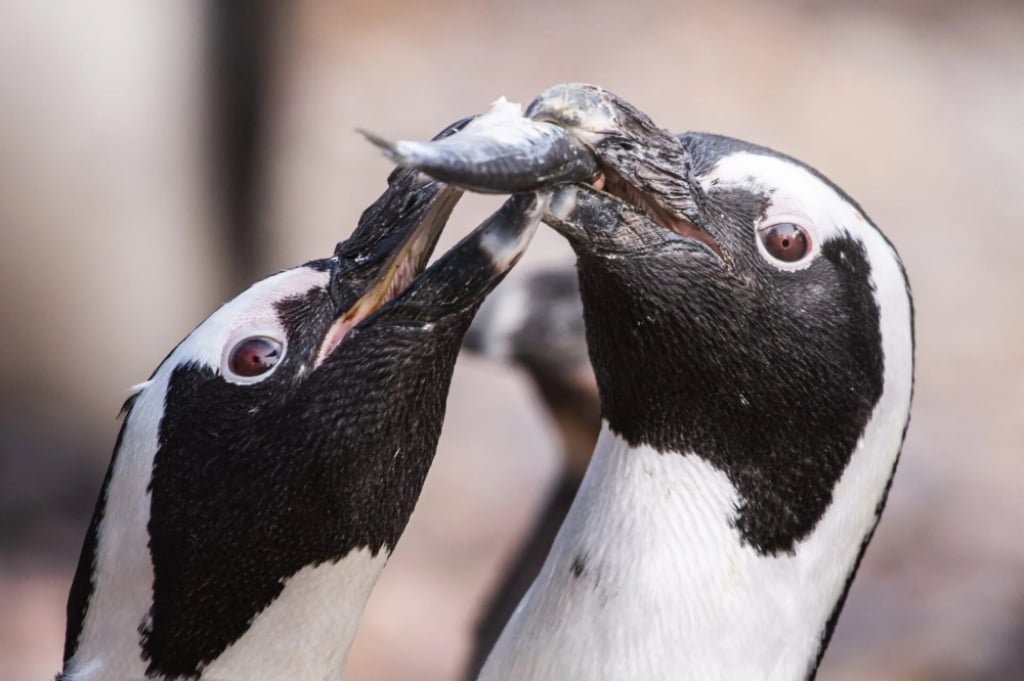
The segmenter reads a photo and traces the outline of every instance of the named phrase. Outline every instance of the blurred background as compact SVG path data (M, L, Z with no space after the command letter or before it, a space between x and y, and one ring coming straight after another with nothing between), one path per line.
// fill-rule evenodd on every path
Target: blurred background
M552 84L569 80L598 83L636 104L666 129L721 132L786 151L820 169L859 201L899 248L913 283L917 313L918 368L913 420L886 514L860 571L819 676L821 680L1024 680L1024 238L1019 201L1024 185L1024 8L1019 2L869 1L530 2L458 0L446 3L231 0L185 3L0 1L0 313L5 342L0 358L0 680L50 679L60 669L66 592L118 426L115 418L128 386L145 378L175 343L218 305L266 273L330 253L383 188L390 165L353 131L360 126L394 137L422 139L502 95L524 103ZM457 367L438 456L410 526L372 598L347 667L349 680L455 679L466 655L477 610L557 474L559 442L528 381L514 369L464 356ZM567 247L545 231L512 277L572 261ZM496 207L499 199L465 198L440 245L450 245Z

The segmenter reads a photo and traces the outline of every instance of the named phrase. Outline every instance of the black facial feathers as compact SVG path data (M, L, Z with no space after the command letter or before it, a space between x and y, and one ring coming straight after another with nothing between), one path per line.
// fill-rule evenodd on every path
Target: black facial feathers
M740 494L736 525L743 539L763 554L786 552L811 532L831 503L833 488L844 471L882 393L884 371L878 315L865 247L852 236L829 239L812 265L796 272L776 270L756 251L752 226L768 200L757 192L712 189L701 196L704 224L733 256L735 266L728 269L709 255L674 249L635 257L607 258L576 249L590 351L601 391L603 414L612 429L633 445L648 445L663 452L695 453L725 472ZM695 172L709 169L727 142L692 141Z
M141 635L150 673L193 676L245 633L252 619L281 593L285 580L304 567L339 560L357 548L374 552L393 549L410 516L433 456L442 424L448 387L458 348L473 311L445 318L428 331L418 325L380 324L357 330L345 339L345 351L333 353L318 370L294 381L298 372L310 372L314 347L303 347L304 339L320 337L308 327L323 323L318 313L328 293L319 289L279 305L279 314L288 332L289 351L275 375L258 385L236 385L225 381L209 368L188 364L175 368L169 384L151 485L150 546L155 572L152 614Z

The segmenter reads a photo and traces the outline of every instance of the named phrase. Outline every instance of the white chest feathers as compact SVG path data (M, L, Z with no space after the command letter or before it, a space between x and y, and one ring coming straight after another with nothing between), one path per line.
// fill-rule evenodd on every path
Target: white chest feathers
M341 677L342 668L368 597L387 559L386 551L373 556L366 548L352 552L338 562L306 567L288 579L280 596L256 616L248 630L203 670L199 678L212 680L243 679L247 681L334 681ZM105 622L90 622L67 677L67 681L105 681L111 679L147 679L135 613L104 612L98 607L94 612L109 616Z
M367 548L351 552L338 562L303 568L289 579L280 597L256 617L246 634L227 649L204 671L202 679L238 679L276 681L335 681L341 678L342 668L368 598L387 559L385 550L373 557Z
M766 557L744 543L733 524L740 499L726 475L695 454L661 453L646 447L632 448L605 426L586 477L544 567L499 640L480 677L485 681L525 679L536 681L573 679L608 680L792 681L805 678L816 657L824 627L846 583L864 536L876 522L876 509L892 465L868 472L861 444L835 490L833 503L812 533L789 554Z

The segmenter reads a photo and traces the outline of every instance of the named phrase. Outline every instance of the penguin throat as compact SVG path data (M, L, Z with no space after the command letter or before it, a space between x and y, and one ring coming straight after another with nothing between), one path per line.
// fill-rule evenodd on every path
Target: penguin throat
M706 245L722 260L726 261L723 249L708 232L686 218L675 214L658 203L655 198L633 186L614 170L603 168L602 175L592 184L598 189L644 211L655 223L688 239L698 241Z

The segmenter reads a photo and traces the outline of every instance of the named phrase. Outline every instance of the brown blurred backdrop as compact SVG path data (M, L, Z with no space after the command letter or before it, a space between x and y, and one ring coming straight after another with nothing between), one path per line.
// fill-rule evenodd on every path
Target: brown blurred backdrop
M902 252L913 285L917 310L918 372L913 421L888 509L856 582L819 679L1024 680L1024 391L1024 37L1024 6L1016 2L651 1L452 2L442 6L407 2L167 3L0 0L0 310L4 350L0 355L0 681L50 678L60 669L66 590L117 428L114 417L129 385L143 379L195 324L254 277L329 253L382 188L390 164L353 132L358 125L392 136L423 138L502 95L524 103L557 81L592 81L626 97L666 128L716 131L778 148L817 166L859 200ZM452 680L463 661L476 608L555 473L557 444L526 382L513 371L464 357L456 371L444 437L417 511L368 608L346 672L351 680ZM441 246L449 245L498 203L468 197L458 209ZM572 260L554 235L542 233L515 276L543 264Z

